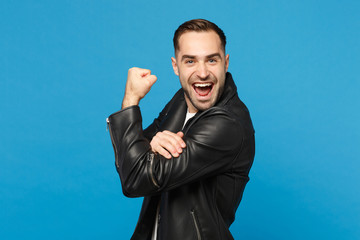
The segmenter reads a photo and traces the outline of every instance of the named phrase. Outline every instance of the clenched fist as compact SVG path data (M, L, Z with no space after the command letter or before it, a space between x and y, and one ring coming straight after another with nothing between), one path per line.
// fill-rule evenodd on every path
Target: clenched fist
M147 69L143 69L135 67L129 69L128 74L124 97L122 105L122 108L126 108L126 107L134 105L138 105L140 101L150 90L153 84L156 82L157 78L155 75L151 75L151 71Z

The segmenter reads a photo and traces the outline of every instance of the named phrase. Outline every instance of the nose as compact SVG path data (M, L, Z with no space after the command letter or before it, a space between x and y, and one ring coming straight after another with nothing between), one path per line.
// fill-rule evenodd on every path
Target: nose
M203 62L199 62L197 70L197 75L199 78L204 80L208 78L209 74L209 72L205 63Z

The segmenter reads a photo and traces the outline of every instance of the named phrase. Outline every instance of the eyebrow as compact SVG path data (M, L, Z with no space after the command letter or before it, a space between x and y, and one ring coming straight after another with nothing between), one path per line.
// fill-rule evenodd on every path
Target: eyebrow
M197 57L194 55L183 55L181 59L181 61L185 59L194 59ZM221 55L218 53L212 53L214 54L207 55L206 58L210 58L217 57L221 58Z
M193 55L183 55L181 59L181 61L185 59L195 59L195 56Z
M217 57L221 58L221 55L218 53L213 53L215 54L211 54L205 57L209 58Z

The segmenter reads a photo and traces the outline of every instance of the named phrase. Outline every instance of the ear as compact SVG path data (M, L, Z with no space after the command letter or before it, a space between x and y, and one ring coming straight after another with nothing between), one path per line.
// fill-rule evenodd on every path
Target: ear
M171 57L172 65L174 72L177 76L179 76L179 72L177 63L175 58L173 57Z
M225 57L225 63L226 73L228 71L229 63L229 55L228 53Z

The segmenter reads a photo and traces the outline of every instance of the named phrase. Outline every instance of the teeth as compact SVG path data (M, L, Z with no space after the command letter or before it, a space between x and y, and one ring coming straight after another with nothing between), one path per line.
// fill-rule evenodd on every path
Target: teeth
M193 85L196 87L209 87L213 84L209 83L197 83Z

